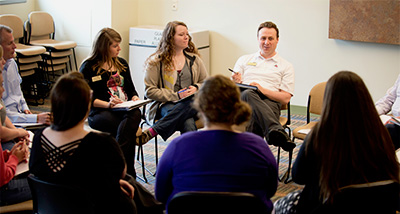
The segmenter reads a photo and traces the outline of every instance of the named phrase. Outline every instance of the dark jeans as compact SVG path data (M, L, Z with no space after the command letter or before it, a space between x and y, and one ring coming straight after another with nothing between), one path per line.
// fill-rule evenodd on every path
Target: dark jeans
M284 130L279 121L281 104L268 98L255 90L248 89L241 92L241 99L246 102L251 106L252 110L252 116L250 121L247 127L246 126L246 131L254 133L264 138L265 137L268 141L268 134L270 130Z
M7 184L1 187L0 192L0 206L9 205L13 204L18 203L32 199L30 188L26 177L28 175L24 175L24 177L15 177Z
M193 109L191 105L194 98L183 100L177 103L172 103L172 102L162 105L158 113L161 117L152 128L166 141L175 131L180 131L182 134L189 131L196 131L197 129L195 122L195 119L197 115L197 110Z
M31 193L27 180L27 173L24 173L20 175L15 177L6 184L0 188L0 206L10 205L13 204L18 203L32 199ZM13 141L9 141L1 144L3 150L11 150L15 143Z
M399 148L400 148L400 126L393 124L387 124L386 127L388 130L390 134L394 145L396 150Z
M92 128L103 132L107 132L114 136L119 144L122 151L124 155L127 166L127 173L131 174L132 176L136 176L135 165L135 157L136 135L141 119L141 113L139 109L134 109L130 111L121 111L99 110L91 114L88 119L89 124Z

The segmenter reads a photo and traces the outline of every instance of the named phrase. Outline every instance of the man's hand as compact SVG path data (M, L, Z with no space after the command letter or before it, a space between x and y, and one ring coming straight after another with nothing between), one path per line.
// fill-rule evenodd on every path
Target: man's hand
M37 121L38 123L42 123L48 125L50 125L51 122L50 117L50 113L48 112L43 112L45 113L41 113L37 115Z
M235 72L233 72L231 77L234 82L237 83L242 83L242 77L241 73Z
M26 114L31 114L33 113L29 110L24 110L23 112Z

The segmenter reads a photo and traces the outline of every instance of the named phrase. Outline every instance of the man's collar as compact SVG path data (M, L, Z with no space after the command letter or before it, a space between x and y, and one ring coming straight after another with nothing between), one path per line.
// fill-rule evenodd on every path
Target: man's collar
M276 62L278 61L278 57L279 57L277 52L275 52L275 55L271 57L266 59L267 58L265 58L261 55L261 51L259 51L258 54L257 54L260 59L265 60L272 60Z

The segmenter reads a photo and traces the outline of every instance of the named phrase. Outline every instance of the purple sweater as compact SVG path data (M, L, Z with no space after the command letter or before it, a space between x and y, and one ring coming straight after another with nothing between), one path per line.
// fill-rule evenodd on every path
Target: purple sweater
M273 205L270 199L275 193L277 189L278 180L278 173L276 161L266 142L257 135L250 133L236 133L228 131L215 130L207 131L189 132L173 140L162 155L157 171L155 190L156 198L163 203L168 203L174 194L183 191L218 191L247 192L252 193L263 200L271 212Z

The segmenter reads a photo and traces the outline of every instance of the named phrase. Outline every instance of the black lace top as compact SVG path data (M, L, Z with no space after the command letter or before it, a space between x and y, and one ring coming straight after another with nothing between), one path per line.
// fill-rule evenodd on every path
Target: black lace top
M112 213L117 205L124 208L124 203L128 202L123 197L119 184L119 179L121 178L125 165L125 163L122 152L114 138L108 134L91 132L81 139L76 141L71 142L60 147L57 147L42 134L43 129L36 131L33 141L29 164L30 172L40 179L50 182L77 186L87 190L97 205L99 213L104 213L108 210ZM126 210L120 212L124 214Z

